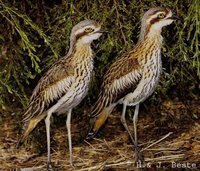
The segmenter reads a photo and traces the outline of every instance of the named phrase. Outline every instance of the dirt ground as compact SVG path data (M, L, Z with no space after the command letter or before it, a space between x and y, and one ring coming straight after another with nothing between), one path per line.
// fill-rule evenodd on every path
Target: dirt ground
M83 118L76 118L72 119L72 135L74 159L74 169L69 164L69 159L67 135L67 131L65 126L64 117L62 118L63 122L54 119L51 131L51 142L52 170L67 171L73 170L80 171L90 171L103 170L108 171L147 170L151 171L158 170L200 170L200 101L193 101L186 104L178 101L164 101L160 107L149 106L140 110L138 125L138 133L139 145L145 160L145 165L140 165L140 163L134 164L134 153L133 146L130 142L128 135L124 129L120 122L120 109L117 109L109 118L107 122L95 139L89 142L84 139L88 128L87 119ZM0 170L5 171L15 170L26 171L39 171L46 170L46 136L44 122L40 124L26 142L20 149L15 149L19 130L15 123L20 121L20 118L16 117L15 113L3 115L0 136ZM133 125L127 115L128 124L133 133Z

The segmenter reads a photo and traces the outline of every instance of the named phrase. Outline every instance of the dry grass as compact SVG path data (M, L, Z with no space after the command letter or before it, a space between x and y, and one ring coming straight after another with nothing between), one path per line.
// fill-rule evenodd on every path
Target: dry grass
M183 124L182 127L177 126L177 123L173 121L167 125L158 127L156 123L166 116L159 116L162 118L158 118L155 110L151 109L146 115L144 109L140 114L138 126L139 136L139 142L141 150L145 158L147 170L171 170L173 162L181 164L182 170L198 170L200 165L200 136L199 132L200 128L200 122L197 120L188 120L193 112L196 111L199 117L200 105L196 103L188 107L182 104L181 111L180 108L180 102L176 103L171 103L170 107L164 103L162 110L156 112L163 113L170 112L172 115L175 110L179 109L179 112L185 110L184 116L185 118L184 122L178 119ZM74 143L73 148L75 167L71 168L68 162L67 133L64 125L57 129L53 128L52 159L53 170L75 170L80 171L113 170L119 171L124 170L139 170L134 163L134 152L133 147L130 143L127 134L120 124L118 112L110 117L108 122L101 132L105 132L103 136L96 138L92 141L88 142L84 140L81 142L76 142L79 135L80 127L79 120L74 120L72 128L73 140ZM19 150L15 149L16 139L16 131L13 131L11 125L14 118L6 119L4 117L3 132L0 137L0 160L1 170L22 170L20 171L46 170L46 153L38 154L37 149L31 145L25 145ZM154 117L150 114L154 111ZM178 170L177 166L172 170ZM168 128L166 132L165 126ZM44 141L44 146L47 144ZM187 167L183 164L188 164Z

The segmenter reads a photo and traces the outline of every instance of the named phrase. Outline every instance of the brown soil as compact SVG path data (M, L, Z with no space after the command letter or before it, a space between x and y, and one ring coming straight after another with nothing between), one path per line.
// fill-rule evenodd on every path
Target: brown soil
M54 123L51 130L51 134L52 138L51 142L52 164L53 170L66 171L75 170L80 171L95 170L118 171L133 170L147 170L151 171L158 170L200 170L200 101L194 101L187 104L180 102L165 101L160 107L149 106L148 109L141 108L138 124L138 132L139 146L145 159L146 165L141 169L139 163L136 168L134 164L134 153L133 146L130 142L128 136L120 122L120 114L118 109L110 116L108 121L95 139L89 142L84 140L88 127L88 122L87 117L81 118L73 118L72 123L72 135L74 159L74 169L70 166L68 161L69 157L68 151L67 132L64 121L60 122L64 117L59 120L54 119ZM15 115L7 114L3 116L3 121L1 126L0 143L0 170L6 171L11 170L36 171L46 170L46 136L44 126L42 122L30 136L25 144L20 149L16 149L15 146L18 136L18 129L14 123L19 120ZM128 125L133 132L132 123L129 121Z

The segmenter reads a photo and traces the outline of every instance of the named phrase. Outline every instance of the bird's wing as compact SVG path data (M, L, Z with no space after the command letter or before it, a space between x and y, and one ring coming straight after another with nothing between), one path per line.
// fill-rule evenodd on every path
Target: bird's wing
M128 53L130 54L126 54L112 64L108 70L104 77L103 82L99 96L97 101L94 106L92 110L91 116L94 117L98 115L104 108L109 106L112 103L114 103L127 94L135 89L142 76L141 74L141 70L137 57L134 57L132 53Z
M25 113L24 112L24 117L23 122L29 121L32 118L41 114L55 103L61 97L68 91L74 81L74 72L71 60L71 58L66 59L62 58L54 64L40 80L34 90L30 99L30 101Z

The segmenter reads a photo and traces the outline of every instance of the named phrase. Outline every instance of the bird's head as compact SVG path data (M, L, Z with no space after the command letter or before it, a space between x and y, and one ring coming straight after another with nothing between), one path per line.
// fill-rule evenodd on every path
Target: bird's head
M181 19L180 18L172 14L171 10L167 8L163 7L154 7L156 8L152 8L147 11L142 18L142 28L143 33L161 31L162 27L169 25L174 21L177 19Z
M74 41L79 42L83 44L87 44L92 42L93 40L97 39L101 36L103 32L107 32L102 30L101 29L101 25L95 21L93 20L86 20L82 21L73 27L71 34L71 41Z

